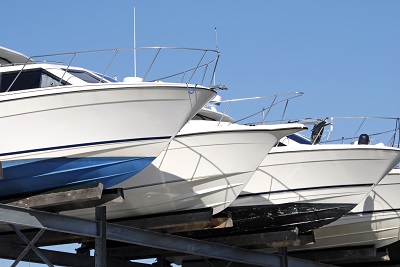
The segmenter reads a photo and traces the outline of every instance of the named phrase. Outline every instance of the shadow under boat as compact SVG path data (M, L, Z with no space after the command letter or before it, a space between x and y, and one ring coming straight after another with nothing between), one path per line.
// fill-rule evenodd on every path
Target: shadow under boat
M231 217L234 226L228 228L212 229L197 231L191 231L178 234L189 237L200 239L227 236L249 234L267 232L291 230L297 228L299 234L308 232L321 227L337 220L354 208L356 204L335 204L329 203L325 204L317 203L284 203L286 204L253 206L243 207L229 207L222 212L212 217Z

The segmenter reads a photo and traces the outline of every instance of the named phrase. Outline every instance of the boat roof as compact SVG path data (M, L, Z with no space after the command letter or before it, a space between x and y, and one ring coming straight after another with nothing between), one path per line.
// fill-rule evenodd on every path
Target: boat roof
M29 57L23 54L13 50L0 46L0 65L3 64L17 64L34 63Z

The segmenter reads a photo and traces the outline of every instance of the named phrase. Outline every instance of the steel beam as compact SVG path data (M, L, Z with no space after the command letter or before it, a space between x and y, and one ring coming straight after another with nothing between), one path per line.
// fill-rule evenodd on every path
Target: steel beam
M99 224L99 229L98 229L100 236L95 238L95 267L106 267L107 265L106 258L107 260L107 255L106 242L107 244L106 235L106 207L96 207L95 210L95 217L97 222L98 220Z
M107 224L107 239L122 242L162 249L194 255L202 256L208 258L213 258L240 263L259 266L280 267L281 265L281 257L278 255L271 254L248 250L235 247L207 242L205 241L170 235L163 234L146 230L120 226L112 224ZM305 260L292 258L288 257L288 265L301 267L303 266L312 267L316 267L329 266L327 265Z
M71 253L55 251L44 249L39 249L42 254L53 264L59 266L89 267L93 267L95 264L95 258L92 256L75 254ZM24 247L10 244L0 244L0 258L4 259L8 259L12 260L17 258L24 249ZM107 258L107 267L148 267L148 264L140 263L134 263L129 261ZM23 258L22 260L26 262L39 263L43 263L42 259L38 256L33 251L29 251Z
M3 204L0 204L0 221L5 223L21 225L33 228L43 228L49 230L91 237L99 237L98 230L98 222L56 214L40 211L16 207Z
M281 256L264 253L249 250L182 237L153 232L145 230L113 224L107 223L106 228L106 234L107 240L111 240L121 242L168 250L182 253L189 254L235 262L260 266L280 267ZM0 205L0 221L28 226L36 228L42 228L79 235L97 237L101 237L98 232L99 222L75 218L67 216L38 211L30 210L4 205ZM305 266L309 267L318 266L327 266L300 259L288 258L289 265L294 266Z
M37 234L31 241L23 235L23 233L19 231L20 230L13 225L11 223L10 226L22 240L26 243L26 247L11 266L13 267L17 265L29 251L30 250L34 251L43 261L45 263L50 267L53 267L52 263L41 253L39 249L38 249L34 246L36 241L39 239L46 230L44 229L40 229L40 230Z
M201 259L194 261L185 261L182 263L182 267L252 267L256 265L253 265L226 261L216 260ZM306 267L317 266L332 267L336 267L332 265L314 265L314 263L310 263L292 262L292 264L289 260L288 266L293 267Z

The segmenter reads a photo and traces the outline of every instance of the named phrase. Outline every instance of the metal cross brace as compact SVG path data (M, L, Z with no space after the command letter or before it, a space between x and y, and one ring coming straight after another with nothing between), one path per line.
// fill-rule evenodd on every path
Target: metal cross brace
M21 253L11 266L12 267L14 267L18 265L18 264L29 251L30 250L34 251L48 266L53 267L54 267L52 263L44 256L42 252L33 245L39 240L39 239L46 230L45 228L40 229L40 230L32 240L30 242L29 240L16 226L12 224L8 224L15 232L27 245L27 246Z

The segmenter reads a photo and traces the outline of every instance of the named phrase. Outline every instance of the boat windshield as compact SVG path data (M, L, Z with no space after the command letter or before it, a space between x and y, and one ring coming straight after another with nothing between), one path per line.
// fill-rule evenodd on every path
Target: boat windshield
M63 69L63 70L76 77L88 83L97 83L102 82L100 83L105 83L107 82L105 78L103 79L94 75L93 74L83 70L71 69ZM111 79L110 77L109 79Z
M37 69L25 70L20 73L20 71L6 72L0 73L0 90L1 92L22 90L38 88L50 87L69 84L63 80L60 81L60 78L59 78L45 70L41 68ZM15 81L15 79L18 75L18 77Z
M96 76L97 74L98 76L103 78L103 79L108 81L109 82L119 82L115 79L117 78L113 78L99 73L95 72Z
M298 134L289 134L291 135L286 136L290 139L300 144L311 145L313 144L310 140Z

